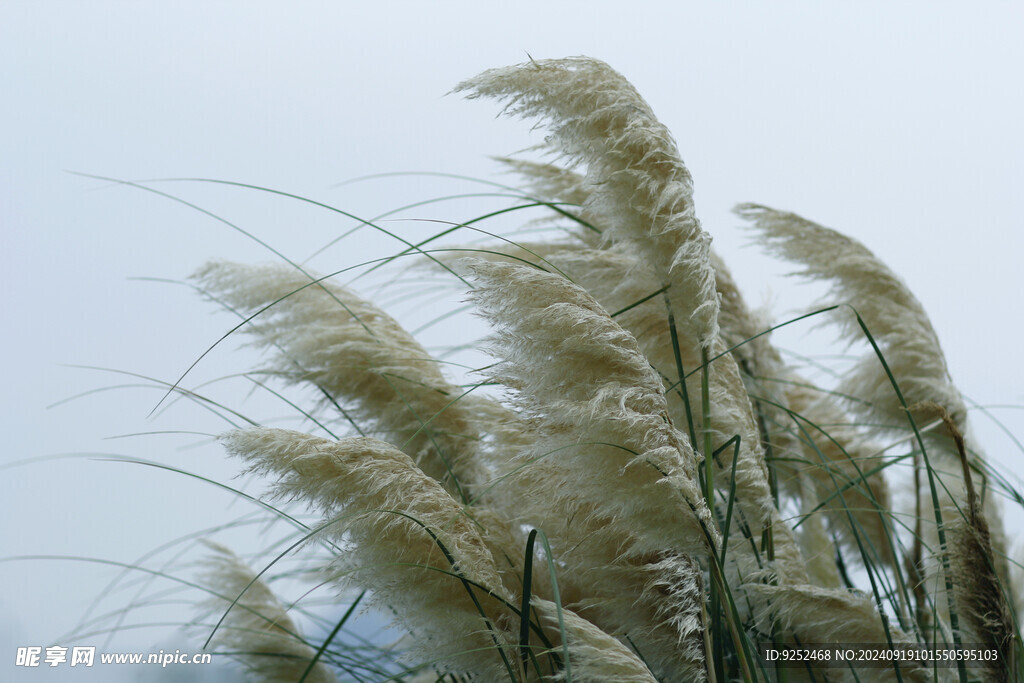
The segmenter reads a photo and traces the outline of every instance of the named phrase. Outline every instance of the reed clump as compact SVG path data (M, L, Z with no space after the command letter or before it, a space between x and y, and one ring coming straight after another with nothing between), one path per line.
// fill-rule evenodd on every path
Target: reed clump
M773 348L764 317L750 310L696 215L691 177L669 132L627 80L600 61L583 57L541 61L487 71L456 86L457 93L502 101L507 115L530 119L549 133L542 145L557 161L500 160L523 180L522 202L547 209L562 233L552 241L505 240L421 256L421 265L468 291L468 300L493 331L484 347L494 360L462 384L388 313L334 281L290 264L259 266L211 261L193 279L206 295L245 319L238 331L272 354L261 372L286 385L310 387L320 399L310 411L340 439L260 426L223 435L226 451L269 485L268 501L295 501L323 515L321 523L300 535L314 581L341 591L333 628L305 638L264 583L228 551L218 548L208 587L233 603L212 642L226 647L262 680L605 681L1018 680L1019 635L998 504L999 484L970 436L964 400L952 382L935 332L916 297L877 257L853 239L793 214L750 203L736 209L760 245L831 287L814 319L827 318L843 342L865 343L868 352L832 387L818 387ZM901 661L783 667L765 657L766 647L860 644L902 651L986 652L986 662ZM343 637L354 590L407 633L388 647Z

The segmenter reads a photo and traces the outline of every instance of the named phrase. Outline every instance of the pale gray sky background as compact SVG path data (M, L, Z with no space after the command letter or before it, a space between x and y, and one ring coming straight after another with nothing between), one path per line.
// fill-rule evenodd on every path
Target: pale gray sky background
M992 409L1013 433L1024 437L1024 371L1020 362L1021 229L1024 9L1011 2L719 3L434 3L60 2L34 0L0 5L0 276L6 380L0 395L5 463L54 454L99 452L151 459L228 482L237 468L196 435L103 438L152 430L220 431L227 426L183 403L147 421L160 393L151 389L104 391L47 410L46 406L79 393L138 380L63 365L102 366L172 381L233 324L185 288L128 277L182 278L212 256L255 262L273 258L264 248L206 215L150 193L72 175L71 171L128 179L199 177L233 180L303 194L365 217L429 197L481 190L471 183L409 177L331 186L364 174L411 170L448 172L505 181L487 155L512 153L540 140L526 122L497 119L498 105L444 95L459 81L485 69L540 58L585 54L605 60L631 80L673 132L695 180L698 213L753 303L771 302L778 320L813 300L813 292L776 277L786 270L746 247L730 207L750 200L793 211L859 238L905 279L933 316L955 380L966 395ZM75 555L130 563L166 541L251 512L223 490L166 471L90 459L43 460L2 470L0 542L4 555ZM15 680L172 680L166 671L14 670L17 645L100 644L103 636L61 642L114 572L108 567L65 561L36 560L0 563L0 679ZM353 224L337 215L237 188L189 183L155 185L217 213L295 259L303 259ZM313 261L324 271L397 252L398 244L360 232ZM109 650L186 649L193 643L167 627L126 630ZM981 414L973 416L980 443L991 458L1020 473L1022 450ZM203 360L189 385L247 368L228 343ZM473 204L445 203L406 212L410 216L461 221L506 199ZM477 323L456 318L433 330L429 341L467 339ZM778 337L780 345L800 350L806 327ZM122 591L105 602L99 613L130 603L133 591ZM401 223L406 235L432 234L437 224ZM397 316L430 316L391 298ZM287 406L254 402L254 412L287 414ZM126 624L161 620L143 609ZM1009 533L1018 540L1019 510Z

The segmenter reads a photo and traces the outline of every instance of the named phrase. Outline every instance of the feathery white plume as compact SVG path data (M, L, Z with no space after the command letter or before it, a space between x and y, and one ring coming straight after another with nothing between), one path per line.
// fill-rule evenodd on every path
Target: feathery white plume
M488 96L506 101L506 114L540 118L552 130L552 144L573 163L585 163L587 187L590 191L583 208L587 214L598 217L608 239L630 242L654 267L658 279L671 286L670 295L685 333L705 347L717 336L718 300L715 290L714 272L709 260L710 240L694 215L692 178L680 157L672 136L629 82L603 62L584 57L536 61L517 66L489 70L458 85L455 90L468 92L470 97Z
M807 278L827 281L833 286L826 304L849 304L858 312L877 343L912 411L920 404L937 404L943 407L963 432L966 420L966 410L961 395L952 383L936 333L921 305L900 278L859 242L838 232L816 224L797 215L754 204L742 204L736 210L738 215L752 223L760 241L770 253L804 265L798 274ZM882 416L899 429L905 424L905 412L877 356L873 353L867 355L844 380L841 390L866 402L852 404L850 408L869 410L875 417ZM863 333L855 317L846 309L840 309L834 316L847 340L863 339ZM922 427L935 417L918 421ZM920 412L933 412L924 407Z
M696 482L696 457L685 436L673 428L668 416L661 378L653 371L631 335L614 322L589 294L562 277L525 266L477 261L467 265L480 283L471 296L479 311L498 331L488 350L501 360L492 373L503 385L515 389L515 405L534 421L540 440L532 449L531 457L558 461L558 472L549 487L558 498L584 505L598 505L606 515L628 526L636 537L648 539L647 550L662 550L666 545L686 551L706 547L700 523L709 521ZM657 503L648 497L656 492L668 499ZM610 481L619 482L613 495L607 495Z
M255 335L260 346L278 350L270 369L289 382L315 385L334 401L341 402L360 425L399 444L424 472L444 483L449 491L467 501L471 496L464 489L488 479L472 456L478 434L458 403L463 391L445 381L438 364L396 321L372 304L345 289L282 265L253 266L224 262L210 262L193 276L205 289L245 314L257 314L244 329Z
M651 649L655 671L702 670L699 566L684 559L690 553L705 555L720 542L696 482L696 457L685 436L674 429L668 415L661 378L653 371L631 335L616 324L586 292L562 277L521 265L473 261L464 265L475 275L479 286L472 293L473 302L498 331L489 348L500 361L492 370L494 378L514 390L513 403L526 416L533 439L519 454L521 490L526 512L544 511L524 520L546 531L582 600L583 614L613 634L623 632L640 643L659 642ZM665 560L666 555L682 554L677 564ZM655 586L660 587L658 600L650 599Z
M504 652L509 646L513 624L506 603L513 596L504 588L494 559L466 511L433 479L421 472L408 456L387 443L367 438L352 438L335 442L288 430L261 428L227 433L221 439L229 453L249 461L249 471L269 475L276 480L272 490L274 497L300 499L323 511L328 526L323 532L348 548L338 560L335 577L372 591L375 602L396 610L396 618L417 635L414 643L419 653L446 660L438 666L451 671L473 671L491 681L505 675L502 658L515 659Z
M226 548L208 541L205 544L216 553L206 561L207 570L200 581L221 597L208 600L207 605L212 615L219 618L227 609L227 616L214 635L213 644L234 654L256 681L263 683L286 683L299 680L304 673L309 683L332 683L336 678L321 660L310 667L317 650L305 640L283 606L266 583L247 565Z
M657 683L656 679L642 661L624 645L572 611L562 608L561 617L566 632L568 653L573 680L582 683ZM553 603L543 600L536 600L532 604L553 632L559 629L559 608ZM566 680L565 671L550 680Z

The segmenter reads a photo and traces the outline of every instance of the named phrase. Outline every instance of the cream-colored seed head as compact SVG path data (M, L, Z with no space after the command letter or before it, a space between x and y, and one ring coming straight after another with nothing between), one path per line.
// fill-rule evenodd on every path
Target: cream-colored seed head
M269 587L248 565L226 548L210 542L205 543L214 553L207 560L203 581L217 597L207 600L207 606L212 618L218 620L226 613L226 617L214 635L212 646L235 652L255 681L263 683L282 683L298 680L304 673L311 683L332 683L336 680L330 669L320 660L310 668L316 654L314 644L304 638L284 607Z
M228 452L249 462L249 471L275 478L272 494L277 498L302 500L324 513L324 534L347 547L330 573L339 580L371 591L374 600L395 610L402 623L419 634L416 646L432 657L443 652L445 661L439 666L498 676L502 670L497 648L509 646L510 615L501 601L512 598L504 588L493 556L465 511L438 482L421 472L407 455L385 442L367 438L353 438L335 442L292 431L276 429L255 429L229 433L221 438ZM473 582L471 591L463 580Z

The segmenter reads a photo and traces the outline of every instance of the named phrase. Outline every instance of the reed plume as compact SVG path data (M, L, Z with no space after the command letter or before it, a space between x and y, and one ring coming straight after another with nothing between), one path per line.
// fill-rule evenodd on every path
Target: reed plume
M202 578L218 597L209 599L206 604L211 614L218 615L227 610L226 616L215 633L214 645L235 653L255 681L270 683L287 680L297 680L304 675L311 683L333 683L336 679L330 669L321 661L317 661L314 647L302 634L269 586L248 565L226 548L208 541L206 545L213 551L207 562L207 569Z
M971 460L966 451L967 413L963 398L953 383L938 338L923 307L900 278L858 241L793 214L749 204L737 208L739 214L752 222L762 243L772 252L803 265L800 276L828 281L832 286L829 303L848 303L851 309L838 308L833 316L841 334L851 341L867 334L874 347L843 378L839 390L856 399L849 406L884 429L897 430L909 420L920 450L915 497L923 497L920 470L926 471L935 520L926 520L918 513L917 544L924 534L930 557L924 570L934 583L943 582L953 629L962 628L970 641L994 640L1006 655L1013 630L1003 586L1009 574L1001 530L991 533L986 517L1000 518L993 496L979 502L970 476ZM975 450L975 467L983 468L982 456ZM967 618L959 625L958 614Z

